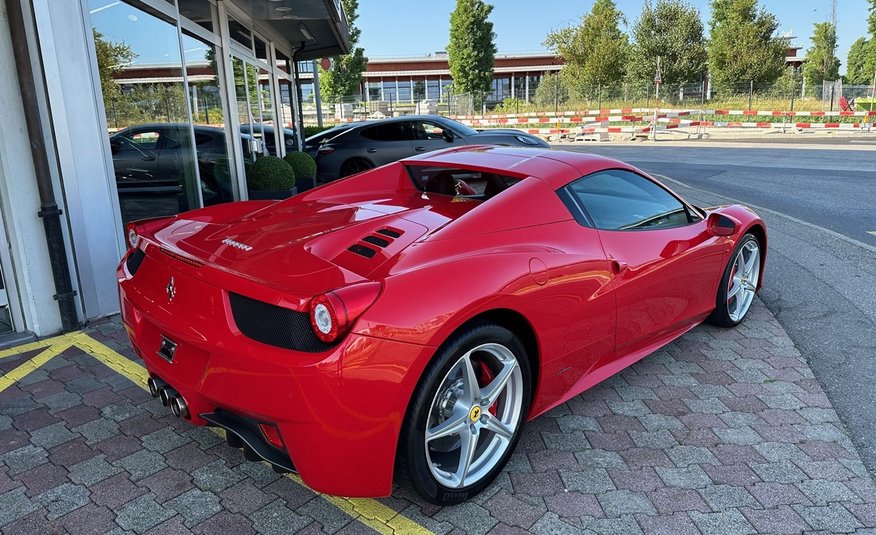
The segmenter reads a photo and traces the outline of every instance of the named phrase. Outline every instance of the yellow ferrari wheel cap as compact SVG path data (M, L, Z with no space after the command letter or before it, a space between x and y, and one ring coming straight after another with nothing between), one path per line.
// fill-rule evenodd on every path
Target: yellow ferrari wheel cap
M472 422L476 422L480 418L481 412L481 408L478 406L474 406L471 410L469 416L469 417Z

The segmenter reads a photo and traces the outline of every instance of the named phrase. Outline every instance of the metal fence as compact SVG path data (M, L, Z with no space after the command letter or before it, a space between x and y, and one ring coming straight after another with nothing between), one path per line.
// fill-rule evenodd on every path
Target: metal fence
M585 96L569 97L568 91L549 94L535 92L529 100L508 98L501 101L490 100L490 94L458 94L447 91L438 98L427 98L425 92L412 91L408 97L400 100L391 96L386 100L369 99L359 95L347 97L336 103L322 102L322 122L327 125L354 120L372 119L413 114L437 114L451 116L463 116L487 113L518 113L559 112L601 109L638 108L720 109L795 111L840 111L842 97L859 111L869 111L873 101L874 87L869 85L845 85L840 81L825 81L819 86L809 88L800 76L783 78L769 85L749 81L718 88L704 82L679 86L661 86L659 90L653 85L620 84L614 86L590 88ZM305 101L302 106L305 125L314 125L319 122L316 103Z

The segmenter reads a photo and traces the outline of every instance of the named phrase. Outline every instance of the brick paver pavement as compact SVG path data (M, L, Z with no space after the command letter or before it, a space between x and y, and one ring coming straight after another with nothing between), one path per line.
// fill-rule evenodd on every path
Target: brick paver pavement
M876 533L876 487L821 387L775 318L756 300L745 324L731 331L702 326L620 374L528 424L514 457L494 485L465 505L439 509L401 491L379 502L436 533L671 533ZM262 464L244 461L241 451L228 447L215 433L174 418L144 390L80 350L73 347L0 393L0 529L9 534L90 533L356 533L372 531L335 505ZM126 338L116 319L89 328L92 337L130 357ZM0 360L0 374L7 373L36 352Z

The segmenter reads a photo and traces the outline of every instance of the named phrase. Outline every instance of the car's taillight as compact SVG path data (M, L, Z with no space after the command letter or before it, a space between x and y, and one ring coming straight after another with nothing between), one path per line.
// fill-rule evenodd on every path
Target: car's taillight
M127 227L126 236L127 244L130 249L135 249L138 247L140 238L133 224L129 224Z
M149 235L159 229L167 225L175 217L164 217L158 217L142 219L129 222L125 228L125 237L126 245L131 249L137 249L142 235Z
M353 324L364 311L374 303L378 296L382 287L380 282L365 282L348 286L316 296L310 301L310 321L315 334L323 343L332 343L340 339L348 333Z

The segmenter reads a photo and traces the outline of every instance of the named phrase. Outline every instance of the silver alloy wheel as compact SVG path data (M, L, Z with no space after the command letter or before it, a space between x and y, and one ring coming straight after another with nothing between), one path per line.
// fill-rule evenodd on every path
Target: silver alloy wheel
M759 246L757 240L751 239L744 244L737 253L731 273L727 295L727 308L730 319L735 322L739 322L745 316L753 300L759 279L760 263Z
M474 484L489 474L504 456L521 422L524 391L521 369L513 352L502 344L486 343L469 350L453 366L442 381L430 406L425 433L425 450L430 471L437 481L447 488L460 488Z

